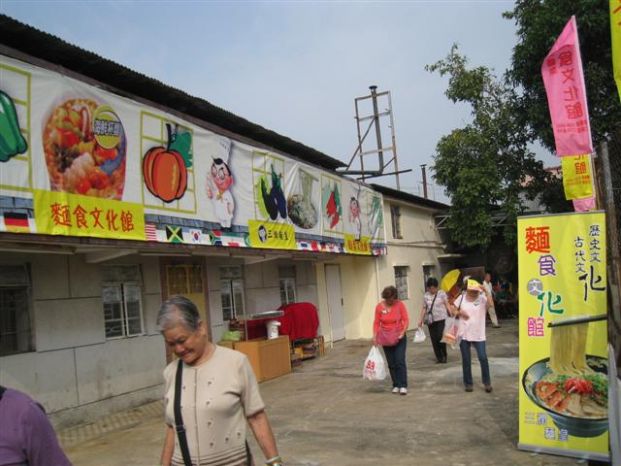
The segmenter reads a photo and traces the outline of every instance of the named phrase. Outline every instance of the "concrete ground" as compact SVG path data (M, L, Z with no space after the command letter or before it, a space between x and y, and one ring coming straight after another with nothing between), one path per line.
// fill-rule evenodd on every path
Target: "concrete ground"
M430 465L472 466L479 465L560 465L585 463L575 459L524 452L516 449L518 433L518 393L517 322L505 321L500 329L488 328L488 348L494 392L486 394L480 384L480 370L474 362L475 389L473 393L464 392L461 380L461 365L458 351L449 350L449 364L436 364L429 340L421 344L408 343L407 356L410 392L406 397L390 394L390 382L369 382L361 378L362 364L371 345L366 341L348 341L336 344L323 358L306 361L291 374L260 384L282 457L288 466L344 466L389 465L393 466ZM61 441L75 466L153 466L158 464L164 430L160 402L155 402L131 411L110 416L90 425L78 427L60 432ZM256 458L262 458L256 444L251 440L251 446Z

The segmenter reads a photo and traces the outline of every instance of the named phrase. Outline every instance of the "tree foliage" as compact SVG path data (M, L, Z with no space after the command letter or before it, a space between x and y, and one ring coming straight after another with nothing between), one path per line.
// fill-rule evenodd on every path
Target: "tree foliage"
M504 80L497 79L487 67L468 67L467 60L459 51L455 44L446 58L426 67L428 71L449 77L449 83L445 94L452 102L469 104L473 122L442 137L437 144L434 169L436 181L444 186L452 201L448 226L452 239L463 246L486 248L493 237L492 215L499 210L508 215L505 239L515 240L515 220L526 198L534 199L536 189L545 183L546 177L542 164L528 148L529 137L515 108L519 99L514 87Z
M534 138L539 139L549 150L554 151L554 140L545 91L541 75L541 64L572 14L576 16L584 71L592 134L595 144L608 139L621 118L621 107L613 78L611 54L611 45L608 2L601 0L517 0L513 11L505 13L505 17L515 21L517 27L518 43L514 48L511 68L507 74L513 84L523 89L523 94L518 102L519 112Z

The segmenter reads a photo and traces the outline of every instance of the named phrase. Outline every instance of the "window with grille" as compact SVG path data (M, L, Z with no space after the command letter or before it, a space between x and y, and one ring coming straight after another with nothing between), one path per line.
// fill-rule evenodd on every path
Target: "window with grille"
M135 336L143 334L142 294L140 272L137 266L104 267L104 283L102 289L102 298L104 311L105 333L106 338L115 338Z
M235 319L244 315L244 286L242 276L241 267L220 267L221 287L221 303L224 322Z
M392 234L393 238L398 239L402 239L401 224L401 216L400 207L395 205L391 205L390 208L391 216Z
M0 356L32 351L34 350L31 326L30 280L27 268L23 266L0 266Z
M296 291L295 266L284 266L279 268L279 280L280 296L281 304L287 304L291 303L296 302Z
M398 292L398 300L405 300L409 298L408 285L408 266L394 266L395 282L395 286Z

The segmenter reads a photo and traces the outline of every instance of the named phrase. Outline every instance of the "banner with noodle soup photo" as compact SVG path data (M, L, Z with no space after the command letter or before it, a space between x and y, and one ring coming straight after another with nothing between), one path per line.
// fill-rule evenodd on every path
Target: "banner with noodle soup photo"
M608 436L607 328L606 237L605 213L591 212L523 217L518 218L519 316L519 449L597 460L609 459Z

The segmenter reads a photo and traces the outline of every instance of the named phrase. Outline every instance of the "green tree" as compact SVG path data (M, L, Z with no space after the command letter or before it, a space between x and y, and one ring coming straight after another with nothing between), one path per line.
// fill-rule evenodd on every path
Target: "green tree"
M443 136L437 144L434 168L436 181L444 186L452 202L447 226L453 241L464 246L487 248L493 235L492 215L500 210L508 216L504 236L508 243L515 242L515 218L521 211L524 200L534 198L541 186L545 185L546 175L542 164L528 148L529 140L520 117L515 110L519 97L511 84L497 78L487 67L469 68L465 57L460 54L457 45L453 46L446 58L426 67L428 71L449 77L449 84L445 93L452 102L468 104L471 108L472 122L463 128L453 130L450 134Z
M505 13L505 17L515 21L517 27L518 43L514 48L511 67L507 74L512 83L524 91L518 102L520 115L534 138L539 139L549 150L554 151L555 146L545 90L541 76L541 64L572 14L576 16L584 71L592 134L595 144L608 139L621 119L621 110L613 76L611 56L611 45L608 2L601 0L517 0L513 11Z

